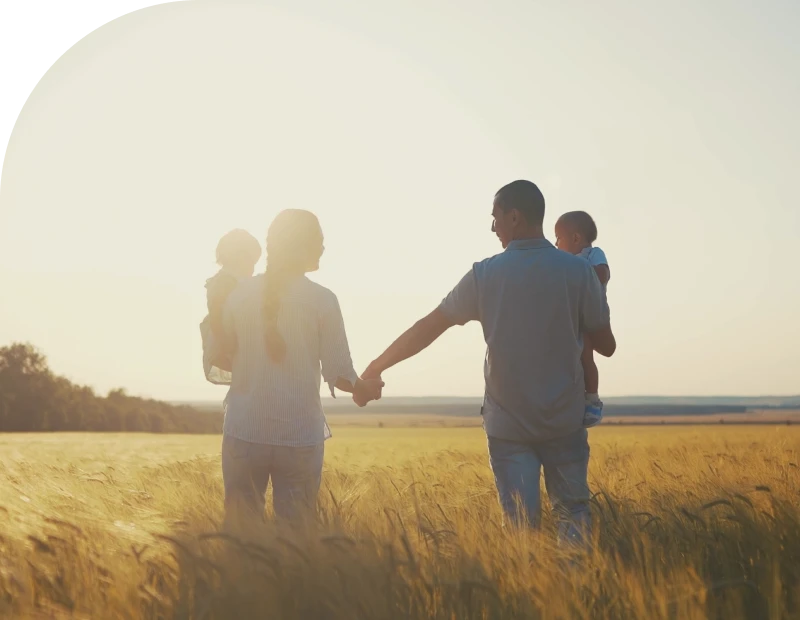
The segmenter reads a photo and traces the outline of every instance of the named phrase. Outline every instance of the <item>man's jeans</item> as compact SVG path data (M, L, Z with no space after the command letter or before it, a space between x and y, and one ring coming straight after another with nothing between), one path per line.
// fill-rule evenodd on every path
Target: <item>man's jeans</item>
M222 447L222 468L225 491L226 513L235 506L245 508L259 518L263 517L265 506L265 494L270 479L273 487L273 504L276 515L280 518L294 520L301 516L312 514L316 507L316 500L320 485L324 451L324 444L302 447L279 446L248 442L224 435Z
M545 484L558 525L559 541L570 541L581 543L588 540L590 523L589 492L587 481L587 473L589 457L588 432L583 428L567 436L541 443L522 443L488 437L490 461L503 510L513 523L538 525L541 502L540 493L540 469L544 470Z

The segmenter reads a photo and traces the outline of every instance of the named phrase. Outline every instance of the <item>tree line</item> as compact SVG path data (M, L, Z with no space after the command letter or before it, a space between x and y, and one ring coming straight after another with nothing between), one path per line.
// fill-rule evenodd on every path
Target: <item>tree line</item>
M106 397L97 395L92 388L75 384L64 377L56 375L49 368L46 357L29 343L14 343L0 349L0 432L79 431L119 432L190 433L221 433L222 416L183 405L175 405L161 401L130 396L122 389L111 390Z

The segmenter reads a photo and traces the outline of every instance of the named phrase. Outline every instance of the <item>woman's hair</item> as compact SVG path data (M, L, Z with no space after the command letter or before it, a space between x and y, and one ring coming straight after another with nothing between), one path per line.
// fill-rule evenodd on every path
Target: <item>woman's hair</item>
M224 235L220 240L216 249L216 260L217 264L223 267L229 267L241 264L250 264L255 265L261 256L262 250L258 240L248 232L242 229L234 229Z
M263 315L266 350L271 360L276 363L282 362L286 354L286 344L278 329L278 319L282 298L289 280L292 276L307 272L313 267L312 261L318 259L322 246L322 233L318 219L313 213L304 210L291 209L283 211L276 216L269 228L266 245L266 255L267 259L263 303Z

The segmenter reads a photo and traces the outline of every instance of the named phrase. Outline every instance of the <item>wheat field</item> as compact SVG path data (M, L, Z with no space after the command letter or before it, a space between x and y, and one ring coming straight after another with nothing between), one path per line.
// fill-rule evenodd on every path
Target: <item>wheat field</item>
M301 528L267 523L233 536L221 533L223 498L219 457L220 437L86 434L0 434L0 618L86 618L205 619L228 618L378 619L611 618L800 618L800 430L796 426L726 427L601 427L591 431L594 538L590 550L558 549L547 513L540 532L504 527L486 455L484 434L477 428L334 428L334 438L328 443L318 523Z

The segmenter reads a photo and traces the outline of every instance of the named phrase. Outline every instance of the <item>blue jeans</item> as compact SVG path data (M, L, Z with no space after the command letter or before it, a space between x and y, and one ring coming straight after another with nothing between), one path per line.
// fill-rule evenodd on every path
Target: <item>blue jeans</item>
M588 538L590 524L589 493L587 478L589 455L588 434L586 428L582 429L564 437L540 443L524 443L488 437L490 461L503 510L510 520L517 525L528 524L538 527L541 507L540 486L540 469L544 471L545 484L558 525L559 541L583 542Z
M274 511L279 518L294 519L304 514L313 513L316 507L316 500L320 485L324 451L324 444L302 447L279 446L248 442L225 435L222 441L222 469L225 492L226 513L234 506L242 507L259 517L263 517L265 506L265 495L269 481L272 481Z

